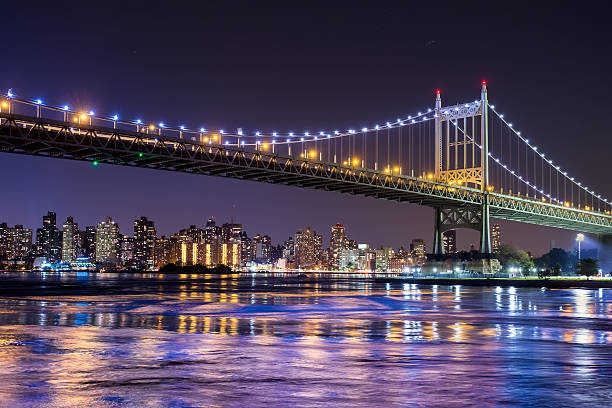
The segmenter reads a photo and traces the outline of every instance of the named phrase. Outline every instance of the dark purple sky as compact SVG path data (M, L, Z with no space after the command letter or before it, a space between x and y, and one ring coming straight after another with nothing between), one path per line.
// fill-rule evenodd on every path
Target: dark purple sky
M2 6L3 50L0 89L12 88L19 96L44 99L48 103L91 108L100 113L191 126L279 130L357 127L432 106L434 89L442 88L446 104L478 99L480 80L488 80L490 101L525 132L549 156L576 177L609 198L612 194L609 176L611 146L608 113L611 109L612 40L605 3L578 4L574 2L496 7L487 3L437 2L429 7L410 2L372 2L367 6L338 2L269 3L232 1L226 4L188 6L165 2L159 4L125 2L89 8L75 3L19 6L17 1ZM234 216L250 233L270 233L275 244L307 224L323 234L328 242L330 225L340 220L352 238L378 245L406 246L413 237L424 237L431 244L433 211L427 208L328 193L240 181L129 168L2 154L0 158L1 190L0 221L38 227L46 210L56 210L61 221L71 214L81 226L92 225L109 215L119 221L122 232L132 234L132 220L144 214L154 220L160 233L167 234L194 223L200 225L212 214L221 222ZM503 240L539 254L548 250L551 240L566 248L573 246L574 232L502 222ZM475 233L459 231L460 249L478 240Z

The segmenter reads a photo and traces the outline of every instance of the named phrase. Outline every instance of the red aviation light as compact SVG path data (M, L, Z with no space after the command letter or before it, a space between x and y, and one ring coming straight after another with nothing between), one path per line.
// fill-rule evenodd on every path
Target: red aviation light
M487 84L486 80L483 80L482 83L483 86L486 86Z

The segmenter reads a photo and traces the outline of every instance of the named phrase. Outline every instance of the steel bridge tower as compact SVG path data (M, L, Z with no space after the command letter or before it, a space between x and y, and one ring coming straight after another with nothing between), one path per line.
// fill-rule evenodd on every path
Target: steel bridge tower
M435 115L435 181L452 185L472 187L482 190L484 197L482 205L478 207L466 205L447 205L435 207L434 237L433 254L444 255L443 235L446 231L459 228L475 229L480 232L480 253L491 254L490 223L489 172L488 153L488 106L486 82L483 80L479 104L466 104L442 107L441 92L436 90Z

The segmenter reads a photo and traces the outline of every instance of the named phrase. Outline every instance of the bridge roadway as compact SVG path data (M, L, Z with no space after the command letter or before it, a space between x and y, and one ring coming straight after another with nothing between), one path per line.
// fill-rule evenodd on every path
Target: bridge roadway
M496 218L599 234L612 234L612 215L562 206L522 196L518 197L459 186L453 186L426 179L401 175L391 175L378 171L277 154L191 140L161 137L131 130L86 125L3 112L0 116L0 151L4 152L111 164L223 177L337 192L435 207L480 207L487 193L490 201L490 215Z

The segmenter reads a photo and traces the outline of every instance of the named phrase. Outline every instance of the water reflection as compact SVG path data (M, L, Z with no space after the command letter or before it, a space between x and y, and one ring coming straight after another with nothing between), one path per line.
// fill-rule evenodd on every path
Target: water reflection
M552 403L556 406L598 405L612 398L606 391L610 374L612 331L612 290L548 290L515 288L424 285L366 280L326 279L305 282L290 276L263 276L143 275L77 275L45 273L0 276L0 375L4 381L0 389L10 405L31 405L34 401L57 406L111 403L137 405L138 398L157 398L151 405L262 405L284 400L285 404L320 405L332 400L338 405L422 405L457 406ZM181 395L172 391L176 386L185 391Z

